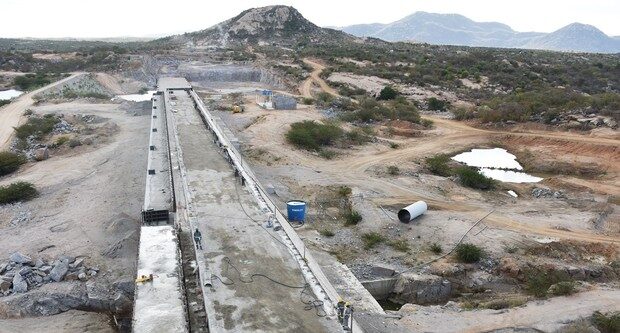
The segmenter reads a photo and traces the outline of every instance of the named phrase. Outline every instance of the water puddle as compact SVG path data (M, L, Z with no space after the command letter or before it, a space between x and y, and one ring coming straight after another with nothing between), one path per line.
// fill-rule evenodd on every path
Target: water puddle
M127 100L125 101L142 102L147 101L151 100L151 99L153 95L156 91L147 91L147 93L143 94L139 94L119 95L112 99L114 100L117 99Z
M470 166L479 168L480 173L490 178L504 182L517 183L535 183L544 179L542 178L533 176L526 173L522 172L523 168L516 159L516 156L501 148L494 148L490 149L473 149L469 152L464 152L453 157L452 159Z
M10 90L0 91L0 100L9 100L13 98L15 98L23 94L23 93L24 92L13 89L8 89Z

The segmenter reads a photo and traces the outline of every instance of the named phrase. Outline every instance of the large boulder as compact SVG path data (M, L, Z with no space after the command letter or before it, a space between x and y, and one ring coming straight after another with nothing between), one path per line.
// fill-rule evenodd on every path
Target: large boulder
M390 296L390 300L399 303L430 304L436 304L443 303L449 300L452 292L452 286L449 281L439 276L427 274L404 273L400 275Z
M16 263L29 265L32 264L32 259L29 257L18 252L15 252L10 255L9 260Z
M5 293L9 291L11 286L11 283L12 282L1 279L0 280L0 291L1 293Z
M59 282L63 280L63 279L66 275L69 269L69 262L66 260L59 260L51 271L49 275L51 279L57 282Z
M23 278L21 274L17 273L13 278L13 291L21 293L29 291L28 290L28 285L27 281Z
M47 147L42 147L44 148L39 148L35 150L33 155L35 160L37 161L41 161L46 160L49 158L49 151Z

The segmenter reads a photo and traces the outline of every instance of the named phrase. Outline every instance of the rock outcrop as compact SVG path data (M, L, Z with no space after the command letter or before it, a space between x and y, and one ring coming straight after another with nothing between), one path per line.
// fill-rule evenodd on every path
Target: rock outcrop
M389 298L396 303L433 304L443 303L448 301L452 292L452 284L447 280L439 276L425 274L405 273L400 275Z

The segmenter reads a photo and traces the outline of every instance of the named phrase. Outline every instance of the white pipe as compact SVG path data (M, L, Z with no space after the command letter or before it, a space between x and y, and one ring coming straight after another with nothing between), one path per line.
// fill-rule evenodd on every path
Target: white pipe
M426 212L428 208L427 204L423 201L418 201L402 209L398 213L398 217L400 221L404 223L408 223L419 216Z

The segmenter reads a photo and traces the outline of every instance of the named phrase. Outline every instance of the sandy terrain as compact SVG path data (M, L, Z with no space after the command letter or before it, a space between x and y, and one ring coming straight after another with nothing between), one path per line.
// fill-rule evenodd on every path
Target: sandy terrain
M149 117L133 115L143 113L141 104L88 104L79 101L68 103L33 107L34 114L61 113L65 115L78 114L96 115L103 118L112 130L104 141L77 147L61 155L55 155L53 150L50 159L40 162L28 164L15 174L0 179L2 185L19 180L32 182L40 191L40 196L29 202L0 207L0 253L4 254L0 261L5 261L8 254L18 251L34 258L54 259L63 254L83 258L88 265L99 267L100 273L92 280L96 284L107 285L114 282L127 281L131 284L135 275L135 263L140 213L144 189L143 171L146 167L146 160ZM104 314L73 312L47 318L44 323L58 330L100 332L109 331L110 318ZM45 293L51 293L83 282L73 281L47 284L42 288L23 294L0 297L0 303L16 301L22 298L45 297ZM34 318L8 320L1 328L12 327L19 331L35 331L41 320ZM18 106L26 107L32 101L28 95Z
M538 128L516 127L506 131L480 128L475 124L454 121L434 115L424 115L436 125L418 137L379 137L377 142L347 149L337 149L339 155L331 161L292 147L283 138L291 123L306 120L324 120L325 116L313 108L290 111L265 111L250 103L243 114L218 113L243 143L243 150L263 184L272 184L277 192L272 198L283 206L291 198L309 201L311 220L317 219L318 225L297 230L311 250L339 254L350 266L379 265L401 270L409 266L419 269L416 265L437 256L427 251L430 242L436 242L449 249L470 229L464 241L479 245L493 255L502 256L509 247L530 248L549 241L610 244L613 258L617 256L617 250L620 215L616 205L608 203L609 197L620 194L620 141L617 133L594 133L553 132ZM588 316L595 310L608 308L620 299L617 289L590 291L566 298L562 297L543 302L531 302L525 307L497 312L488 310L471 312L413 306L400 312L405 316L401 321L369 319L368 324L383 326L378 332L405 332L416 326L422 331L454 332L466 327L472 332L522 325L552 331L578 316ZM499 144L520 156L530 154L541 163L567 163L577 170L591 163L605 172L601 176L591 177L568 174L545 174L541 184L501 184L498 190L491 192L474 191L463 187L453 180L428 174L424 169L424 158L442 153L451 153L474 147L491 147ZM347 185L353 189L353 205L365 218L358 226L345 228L338 224L320 221L319 215L329 215L332 211L320 212L321 195L329 186ZM406 254L395 252L384 244L375 250L363 251L359 235L374 230L386 236L405 239L412 249ZM396 210L416 200L425 200L431 208L423 217L407 225L394 221ZM536 199L530 193L535 186L563 189L569 199ZM303 82L300 91L306 96L313 92L312 85L324 82L315 69L314 76ZM399 175L389 176L384 169L389 165L398 166L401 171ZM336 233L331 238L322 236L316 231L326 227ZM474 222L492 211L491 215L471 230ZM508 189L520 194L516 199L507 194ZM390 149L389 142L399 143L399 149ZM547 313L557 313L556 320L550 320ZM602 206L607 213L598 215ZM591 222L600 219L605 222L599 224ZM598 259L592 257L590 263L596 263Z
M84 73L75 73L68 77L23 95L4 107L0 107L0 150L7 150L11 138L13 134L13 127L18 126L26 109L30 108L34 103L32 97L46 90L59 85L76 77Z

